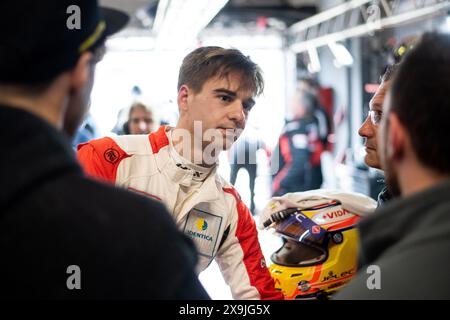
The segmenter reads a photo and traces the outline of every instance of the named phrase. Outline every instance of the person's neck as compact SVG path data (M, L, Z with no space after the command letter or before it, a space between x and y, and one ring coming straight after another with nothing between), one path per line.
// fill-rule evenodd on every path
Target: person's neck
M195 133L186 126L179 122L176 127L172 128L172 143L176 152L181 156L189 161L194 164L207 168L213 167L216 165L216 161L219 155L218 154L214 155L214 161L205 161L204 144L202 138L195 138Z
M423 191L441 183L450 178L450 176L441 174L435 171L421 165L410 165L403 168L403 173L398 175L399 183L401 191L403 197L407 197L416 193ZM415 174L411 174L412 171Z
M64 98L59 95L52 95L47 92L38 96L32 96L24 94L13 88L6 88L2 87L0 90L0 104L2 105L27 111L44 120L58 129L62 129L63 125L63 114Z

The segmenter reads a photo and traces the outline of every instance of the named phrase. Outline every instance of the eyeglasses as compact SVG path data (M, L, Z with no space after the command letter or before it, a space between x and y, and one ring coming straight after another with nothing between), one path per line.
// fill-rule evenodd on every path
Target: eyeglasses
M371 117L370 118L373 125L379 125L382 119L383 113L382 111L376 110L369 110L367 117Z

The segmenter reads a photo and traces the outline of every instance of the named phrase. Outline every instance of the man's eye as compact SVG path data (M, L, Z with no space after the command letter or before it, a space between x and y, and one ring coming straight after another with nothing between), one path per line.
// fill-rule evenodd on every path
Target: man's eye
M382 118L383 112L381 111L374 111L374 117L379 120Z
M233 99L229 96L225 95L221 95L220 97L219 95L219 99L222 101L227 102L231 102L232 100Z
M372 122L374 125L378 125L381 121L383 114L383 112L378 110L370 110L369 113L370 118Z

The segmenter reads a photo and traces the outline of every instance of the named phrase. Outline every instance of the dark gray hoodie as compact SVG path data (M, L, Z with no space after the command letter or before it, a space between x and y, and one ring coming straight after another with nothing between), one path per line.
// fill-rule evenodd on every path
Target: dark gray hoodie
M392 200L360 223L361 258L362 266L354 279L336 295L334 299L450 299L450 179L433 187L404 199L398 198ZM374 277L379 276L379 283Z

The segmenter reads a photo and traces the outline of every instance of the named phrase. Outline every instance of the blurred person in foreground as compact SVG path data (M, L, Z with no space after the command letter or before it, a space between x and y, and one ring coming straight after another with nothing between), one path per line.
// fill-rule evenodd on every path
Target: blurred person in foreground
M25 0L18 2L3 2L0 6L1 23L7 24L1 29L0 72L0 117L2 121L0 132L7 155L0 159L0 210L2 217L0 224L0 249L2 253L0 298L67 299L203 299L208 297L195 274L196 255L191 241L178 232L175 225L163 206L156 202L85 178L71 148L70 141L87 111L94 77L95 66L101 59L105 50L104 43L106 36L116 31L126 23L127 16L115 10L99 10L97 1L37 1Z

